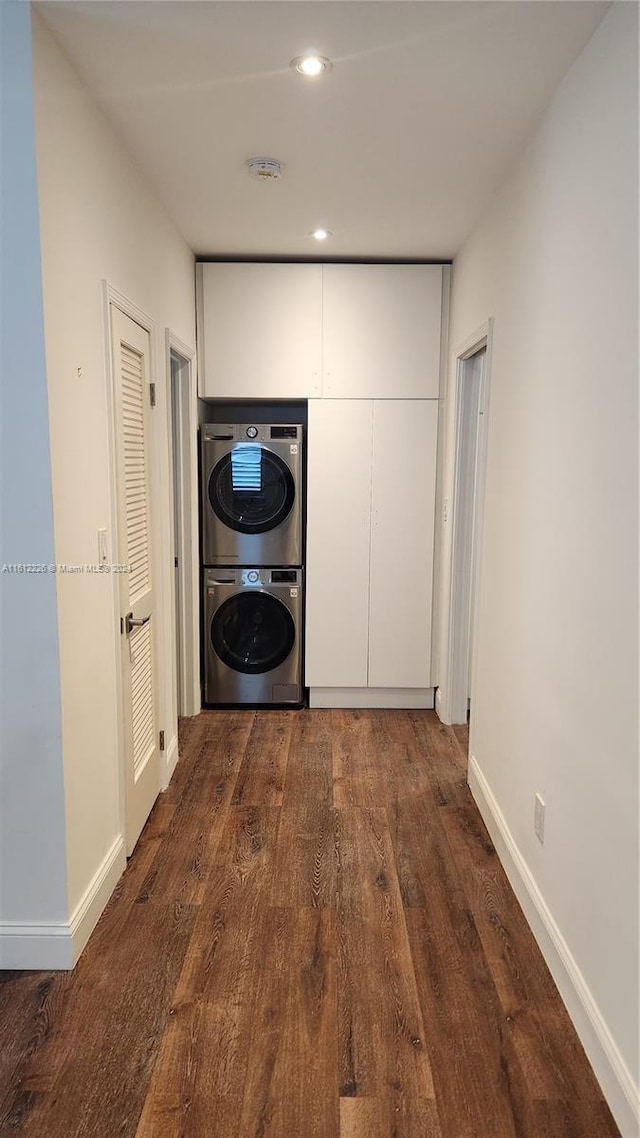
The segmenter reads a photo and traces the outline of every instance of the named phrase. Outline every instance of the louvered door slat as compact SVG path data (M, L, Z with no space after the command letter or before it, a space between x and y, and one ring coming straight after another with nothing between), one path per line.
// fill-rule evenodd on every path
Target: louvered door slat
M144 377L142 357L127 345L122 343L122 384L123 400L127 408L127 420L123 430L124 446L125 500L127 527L127 562L130 572L130 600L133 605L138 597L150 585L149 544L149 531L147 521L148 505L146 501L146 464L144 426Z
M151 628L149 623L134 631L131 637L132 668L131 673L133 741L133 766L136 775L151 751L155 745L153 718L152 662L151 649Z

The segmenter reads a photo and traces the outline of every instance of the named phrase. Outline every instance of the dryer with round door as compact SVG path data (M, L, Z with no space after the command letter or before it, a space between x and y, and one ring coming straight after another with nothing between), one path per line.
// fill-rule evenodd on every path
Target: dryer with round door
M258 568L227 569L206 568L204 572L204 700L206 704L300 704L303 699L301 634L302 624L302 570L289 568L281 569Z
M300 566L302 561L302 425L288 424L204 424L201 429L201 461L202 559L204 565L273 566Z

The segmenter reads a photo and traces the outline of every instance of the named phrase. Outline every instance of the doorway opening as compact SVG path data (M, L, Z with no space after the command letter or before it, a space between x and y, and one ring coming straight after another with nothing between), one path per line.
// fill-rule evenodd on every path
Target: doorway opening
M456 352L455 380L450 411L452 415L449 497L444 500L443 521L450 526L448 572L445 578L448 583L448 604L445 608L442 680L436 704L440 719L447 724L467 724L474 697L474 671L479 562L484 494L491 326L490 322Z
M171 529L173 644L175 706L179 717L194 716L201 710L199 616L197 478L197 397L194 353L168 330L166 334L169 378L168 427L171 462L171 492L172 506Z

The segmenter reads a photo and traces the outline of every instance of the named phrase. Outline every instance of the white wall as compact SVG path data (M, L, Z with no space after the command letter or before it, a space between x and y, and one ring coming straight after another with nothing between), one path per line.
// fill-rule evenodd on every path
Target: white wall
M187 345L195 343L194 258L40 18L34 17L34 77L47 371L49 395L56 562L80 566L97 562L97 528L110 526L111 509L108 473L108 433L103 278L153 318L158 405L156 415L157 438L162 442L161 499L169 501L168 439L166 425L165 325ZM62 575L57 576L69 905L72 916L121 832L120 795L117 762L115 611L110 578L100 575ZM172 628L167 582L159 611L162 641L159 654L164 670L159 723L170 745L177 726L170 645ZM167 554L170 519L161 518Z
M47 926L67 918L59 671L55 576L50 572L1 573L1 647L0 676L2 761L0 787L0 908L2 965L13 966L16 952L28 953L33 934L47 936ZM55 560L54 549L35 158L33 140L33 109L29 5L1 4L0 71L2 78L1 162L3 171L1 223L2 270L0 274L1 350L1 564L48 565Z
M472 706L472 784L496 833L501 820L519 875L532 874L529 891L517 884L529 911L534 896L573 976L562 992L574 1012L594 1064L625 1134L638 1134L628 1100L638 1073L638 468L638 198L637 7L620 2L611 9L566 78L517 169L453 264L450 346L452 350L491 316L495 318L484 532L480 579L476 685ZM534 794L540 790L547 804L544 847L533 836Z

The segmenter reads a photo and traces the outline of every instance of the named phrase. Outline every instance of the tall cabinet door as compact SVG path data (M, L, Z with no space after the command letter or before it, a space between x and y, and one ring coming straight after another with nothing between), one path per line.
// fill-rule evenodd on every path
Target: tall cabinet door
M310 400L308 407L308 435L306 615L306 685L313 687L366 687L368 682L368 646L371 476L372 401L351 400Z
M373 438L369 656L368 683L370 687L395 688L430 688L431 624L437 428L438 402L434 400L375 400L373 407Z

